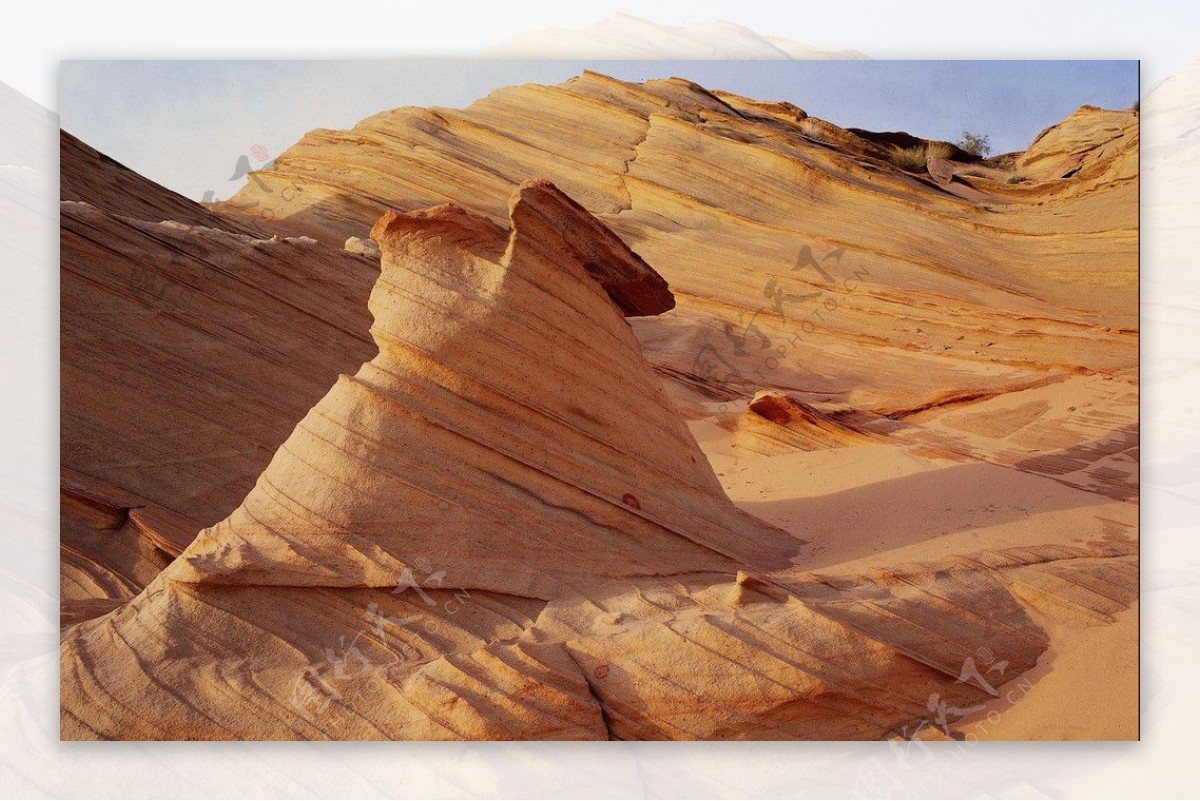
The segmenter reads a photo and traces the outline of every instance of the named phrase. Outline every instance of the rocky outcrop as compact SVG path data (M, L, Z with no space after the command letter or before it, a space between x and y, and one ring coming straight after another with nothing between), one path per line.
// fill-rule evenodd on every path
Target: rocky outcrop
M589 72L560 86L503 89L464 110L402 109L373 116L347 132L313 131L229 202L209 210L173 195L64 136L62 384L62 734L65 739L909 738L915 730L956 737L953 723L1049 654L1044 619L1108 623L1136 599L1136 538L1127 530L1137 490L1136 113L1082 111L1029 149L1024 183L967 176L951 161L918 176L893 168L884 147L788 104L742 98L674 78L631 85ZM935 556L812 570L814 552L852 534L828 505L859 494L844 484L780 530L730 501L685 421L721 432L736 453L814 457L930 459L937 487L973 480L1046 490L1046 513L1096 504L1105 514L1053 532L1028 530L1014 548L931 544ZM888 476L864 494L894 504L913 483ZM887 528L895 509L853 509L858 524ZM1042 167L1082 153L1081 168L1066 178Z
M403 108L375 115L347 131L313 130L220 209L230 215L251 215L270 201L289 230L341 245L348 236L363 236L386 209L411 210L453 201L506 226L506 201L513 187L531 177L547 177L620 235L670 283L678 305L673 314L634 321L635 332L675 402L694 418L715 414L721 402L748 401L760 390L781 391L824 409L880 413L932 403L950 387L997 391L1038 381L1104 375L1129 392L1137 385L1137 114L1132 111L1083 111L1041 136L1016 169L975 177L966 163L934 166L940 178L905 173L889 163L889 148L807 114L795 105L755 100L673 79L632 84L587 72L558 86L520 86L499 90L463 110ZM1053 409L1069 449L1095 440L1093 427L1074 423L1067 404ZM1041 169L1088 149L1085 169L1069 180ZM1006 439L988 446L1021 459L1040 455L1041 446ZM1133 425L1137 405L1122 402L1114 427Z
M1114 162L1124 176L1136 175L1136 158L1130 155L1130 143L1138 137L1139 119L1135 112L1107 110L1085 104L1063 121L1042 131L1018 160L1018 168L1023 174L1048 180L1070 178L1080 174L1093 165L1100 169Z
M847 131L862 139L880 146L885 149L898 148L903 149L924 148L931 142L903 131L876 132L864 129L850 127ZM980 157L964 150L957 145L944 141L936 141L935 144L945 149L949 159L961 163L971 163L979 161Z
M206 526L219 521L237 506L292 428L338 376L372 357L366 299L379 270L365 260L316 243L238 233L241 228L125 169L64 133L62 152L63 196L86 194L88 202L64 200L60 212L62 551L61 595L63 620L74 623L137 593Z
M716 478L643 359L622 314L658 313L673 305L666 284L620 241L548 182L530 182L513 196L510 235L488 220L452 206L382 217L371 235L384 251L383 272L370 299L379 354L352 377L343 377L297 426L241 506L226 520L204 532L165 575L189 583L390 587L419 556L444 566L447 585L549 600L566 585L586 584L597 577L657 575L786 566L799 544L740 512L725 499Z
M365 256L369 258L376 259L380 258L380 252L378 246L373 242L369 240L365 240L353 236L348 238L344 245L344 250L352 254Z
M534 181L513 196L509 231L453 205L383 217L373 231L384 261L370 301L378 354L352 377L342 376L285 441L238 510L202 534L129 601L65 631L62 648L62 736L67 739L312 739L868 738L892 735L937 712L943 725L998 693L994 685L1034 666L1047 641L1013 593L1053 595L1099 615L1115 611L1132 598L1128 545L991 554L871 575L817 576L789 566L804 544L733 507L644 360L623 316L669 305L669 292L649 267L550 184ZM77 480L73 495L112 531L139 499L96 500L107 491ZM160 542L156 556L133 548L113 593L132 594L171 546ZM771 417L792 407L759 401Z
M824 450L866 444L882 439L870 431L822 412L778 392L764 391L757 394L748 406L748 410L735 421L732 443L735 448L765 455L802 451Z

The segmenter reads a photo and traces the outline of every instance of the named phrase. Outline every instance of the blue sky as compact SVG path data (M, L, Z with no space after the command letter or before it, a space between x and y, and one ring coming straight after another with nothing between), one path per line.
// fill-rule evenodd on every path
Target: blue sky
M133 169L189 197L199 199L209 190L217 199L231 196L246 180L232 180L239 157L261 144L272 159L314 127L346 128L379 111L405 105L462 107L498 87L521 83L558 83L589 68L627 80L677 76L756 98L789 101L817 116L846 127L907 131L917 136L955 140L964 129L990 134L996 152L1024 149L1038 132L1086 103L1111 108L1128 107L1138 96L1138 62L1131 61L523 61L464 59L406 59L371 61L64 61L61 68L59 106L63 128Z

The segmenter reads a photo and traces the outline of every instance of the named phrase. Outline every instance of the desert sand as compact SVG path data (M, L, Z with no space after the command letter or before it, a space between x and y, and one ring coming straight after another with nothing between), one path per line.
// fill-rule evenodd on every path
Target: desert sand
M629 84L588 72L562 85L505 88L463 110L405 108L378 114L348 131L312 131L228 202L203 208L62 135L62 736L66 739L902 739L906 738L1127 739L1137 737L1138 443L1137 112L1083 107L1002 163L951 150L915 170L896 166L888 138L815 119L791 104L742 98L675 79Z

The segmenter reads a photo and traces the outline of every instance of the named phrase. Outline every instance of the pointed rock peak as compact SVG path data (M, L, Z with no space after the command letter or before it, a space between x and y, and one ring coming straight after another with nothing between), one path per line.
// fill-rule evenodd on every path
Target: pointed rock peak
M697 83L681 77L671 77L664 79L651 79L644 82L643 86L648 90L659 94L685 111L694 111L700 108L724 114L737 113L713 92Z
M510 217L512 225L512 241L510 247L526 246L558 260L567 259L579 265L599 283L625 316L652 316L674 309L675 300L665 280L614 233L552 183L542 178L522 183L510 203Z
M578 265L599 284L625 316L653 316L673 309L676 302L665 280L607 227L548 180L534 179L521 184L509 203L511 234L487 217L466 210L452 203L406 213L388 212L373 226L371 237L384 252L401 253L430 246L443 249L447 247L497 262L507 248L510 260L515 247L536 253L543 259L563 266Z

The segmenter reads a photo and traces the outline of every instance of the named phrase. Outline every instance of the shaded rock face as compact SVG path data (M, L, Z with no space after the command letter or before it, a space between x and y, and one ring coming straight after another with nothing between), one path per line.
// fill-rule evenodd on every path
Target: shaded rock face
M175 222L152 222L116 215L87 204L65 202L62 207L61 438L62 464L208 525L239 502L289 430L340 373L371 357L365 300L377 272L358 259L331 248L282 239L263 239Z
M133 597L206 526L218 522L239 504L292 428L343 371L352 370L373 355L366 300L379 271L361 259L313 242L255 234L132 172L63 132L60 228L61 371L60 458L62 471L61 594L64 623L94 617Z
M1047 641L1009 589L1020 585L1023 598L1047 593L1092 615L1109 615L1126 605L1130 551L1119 546L999 553L864 576L810 576L788 565L804 544L732 508L644 360L607 282L650 285L657 305L670 304L651 271L545 182L524 185L512 199L512 233L455 206L385 216L372 232L383 253L383 270L370 297L378 354L352 377L342 376L282 445L240 508L196 539L137 595L106 614L68 628L62 641L62 736L66 739L508 739L878 738L928 715L927 697L963 710L998 692L972 659L985 645L1008 678L1034 666ZM105 507L104 490L81 478L73 486L102 528L130 499ZM559 209L531 234L522 224L525 206ZM157 521L159 552L170 551L169 522ZM579 252L611 254L605 264L581 264ZM154 572L133 554L129 570L143 576ZM594 236L581 250L553 245Z
M230 232L264 237L263 229L252 221L248 224L237 222L221 216L182 196L156 184L88 145L66 131L60 131L60 197L62 201L100 202L106 211L114 215L153 222L172 221Z
M61 466L198 522L196 529L220 521L243 499L275 450L341 371L352 370L373 355L366 301L379 271L347 253L308 241L254 233L142 177L62 131L61 142L62 201L60 212Z

